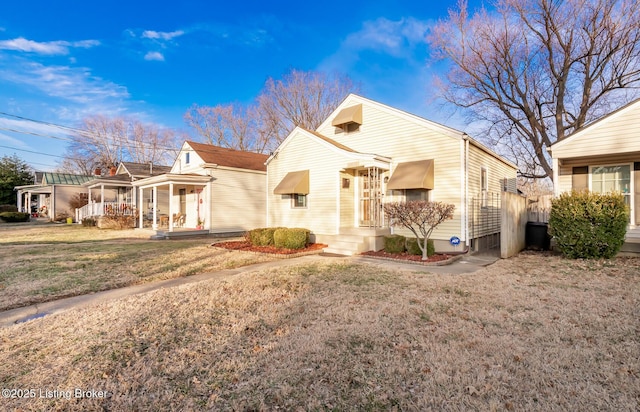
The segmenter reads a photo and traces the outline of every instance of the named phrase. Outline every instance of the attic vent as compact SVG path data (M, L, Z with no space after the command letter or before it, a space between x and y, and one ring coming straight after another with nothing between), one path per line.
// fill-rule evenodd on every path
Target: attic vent
M352 131L357 130L362 123L362 103L357 105L348 107L340 111L337 115L332 121L332 125L342 129L344 131Z

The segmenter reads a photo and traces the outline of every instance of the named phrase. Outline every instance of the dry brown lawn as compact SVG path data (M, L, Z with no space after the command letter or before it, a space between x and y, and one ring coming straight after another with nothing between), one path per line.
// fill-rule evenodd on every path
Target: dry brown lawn
M13 225L0 225L0 284L0 311L72 296L154 281L237 267L274 259L270 257L241 252L237 253L211 248L212 238L164 241L149 240L149 234L131 230L102 230L74 225Z
M70 391L76 388L107 391L107 399L2 399L2 408L28 410L392 410L425 411L432 410L637 411L640 407L640 284L638 259L618 259L611 261L571 261L550 255L523 253L514 258L498 262L474 274L454 275L386 271L376 266L329 258L323 263L246 273L220 281L209 281L167 289L41 319L0 330L0 380L3 388Z

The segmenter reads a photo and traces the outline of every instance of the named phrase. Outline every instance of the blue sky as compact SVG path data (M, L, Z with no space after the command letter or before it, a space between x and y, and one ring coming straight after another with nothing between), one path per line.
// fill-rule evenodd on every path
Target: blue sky
M429 62L425 33L437 19L446 17L448 9L455 6L455 1L367 1L279 2L229 1L224 3L200 0L162 1L38 1L5 2L0 17L0 156L16 154L40 171L54 169L67 141L37 135L64 137L64 130L6 115L75 127L88 115L127 115L176 129L188 131L181 117L192 104L213 105L234 102L250 103L256 96L268 77L279 78L290 69L334 71L346 74L361 85L364 96L462 130L466 127L460 118L433 100L432 78L443 65Z

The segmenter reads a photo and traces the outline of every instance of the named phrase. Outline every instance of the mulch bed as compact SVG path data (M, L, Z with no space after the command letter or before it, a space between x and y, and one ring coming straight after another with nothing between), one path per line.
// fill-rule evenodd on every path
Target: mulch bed
M223 248L229 250L237 250L274 255L280 255L283 257L290 257L316 253L321 253L323 249L327 247L327 244L314 243L309 245L305 248L301 249L294 249L278 248L274 246L255 246L247 241L229 241L225 242L213 243L211 246Z
M405 252L401 253L388 253L383 250L379 251L371 251L363 252L361 255L380 259L427 265L443 265L451 263L456 260L457 256L444 254L436 254L430 257L426 260L422 260L422 255L417 255L409 254Z

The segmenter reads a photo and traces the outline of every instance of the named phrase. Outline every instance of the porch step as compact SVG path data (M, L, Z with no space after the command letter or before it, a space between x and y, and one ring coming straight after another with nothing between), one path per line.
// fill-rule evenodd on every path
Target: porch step
M371 250L377 250L381 248L382 241L382 237L390 233L389 228L380 229L358 228L341 228L339 234L333 236L327 242L329 246L323 250L326 253L330 253L350 256Z

